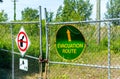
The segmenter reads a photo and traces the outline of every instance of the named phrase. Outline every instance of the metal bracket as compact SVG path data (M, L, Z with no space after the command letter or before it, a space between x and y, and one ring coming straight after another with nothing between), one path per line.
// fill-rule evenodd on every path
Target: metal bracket
M42 63L48 63L48 59L45 59L40 56L39 58L39 62Z

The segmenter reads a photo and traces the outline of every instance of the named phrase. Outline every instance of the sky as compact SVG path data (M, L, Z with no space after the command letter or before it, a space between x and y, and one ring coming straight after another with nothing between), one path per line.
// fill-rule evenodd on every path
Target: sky
M60 5L63 5L63 1L65 0L16 0L16 19L19 20L21 19L21 10L22 12L25 8L29 7L34 9L38 9L39 11L39 6L42 6L42 15L44 19L44 8L46 8L48 12L49 11L54 12L54 15L56 13L58 8L59 8ZM8 18L9 20L13 20L14 10L13 11L14 7L14 2L13 1L15 0L3 0L3 3L0 3L0 11L4 10L4 12L8 14ZM106 4L108 0L101 0L101 19L104 19L104 14L106 11ZM91 17L94 21L96 18L96 0L90 0L90 3L93 4L93 8L92 12L93 12L91 16Z

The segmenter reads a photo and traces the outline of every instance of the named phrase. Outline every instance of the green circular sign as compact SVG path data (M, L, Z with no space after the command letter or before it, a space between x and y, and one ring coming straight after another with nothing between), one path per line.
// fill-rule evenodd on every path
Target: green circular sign
M85 46L85 40L82 34L78 29L73 26L69 25L66 25L62 27L58 30L56 37L56 47L59 54L59 55L65 59L70 60L77 58L81 53L83 50Z

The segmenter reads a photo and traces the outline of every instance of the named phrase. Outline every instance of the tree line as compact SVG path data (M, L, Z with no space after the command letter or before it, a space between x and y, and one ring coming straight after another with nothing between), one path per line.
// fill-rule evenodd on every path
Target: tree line
M90 17L92 13L93 6L90 2L90 0L64 0L63 3L63 4L62 6L61 4L57 10L56 16L54 13L55 12L49 12L47 13L48 17L48 20L51 21L64 21L62 22L69 21L81 21L89 20L93 19L91 18ZM116 18L120 18L120 4L119 6L120 0L111 0L109 1L108 1L106 5L107 11L105 14L105 18L107 19ZM39 19L38 16L39 18L39 14L38 10L27 7L28 8L26 8L21 12L22 16L21 20L24 21L35 21ZM0 22L5 21L9 20L8 19L8 15L4 12L4 10L0 12ZM119 25L120 24L119 21L117 21L112 23L115 25ZM1 3L5 1L4 0L0 0ZM55 16L55 18L53 17Z

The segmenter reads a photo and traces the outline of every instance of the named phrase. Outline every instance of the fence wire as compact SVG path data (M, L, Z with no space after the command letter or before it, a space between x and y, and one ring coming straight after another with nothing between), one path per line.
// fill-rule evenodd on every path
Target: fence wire
M11 24L7 23L0 26L0 48L3 48L1 49L0 49L0 53L3 53L0 56L0 74L1 72L0 77L0 79L36 79L40 78L40 63L38 61L40 53L40 30L38 22L34 23L29 23L25 22L27 23L15 23ZM24 57L22 57L20 51L19 51L16 43L16 39L19 32L22 27L23 27L29 39L31 44L30 43L30 47L27 50ZM23 58L28 60L28 71L21 70L20 67L20 58ZM12 40L13 38L13 42Z
M12 64L11 66L11 61L12 57L10 52L0 50L0 79L10 79L11 77L12 67L11 69ZM11 38L11 34L10 36L11 32L10 27L7 26L9 25L2 25L1 23L0 28L0 48L7 49L7 48L11 49L11 43L12 45Z
M109 78L114 79L119 79L120 77L120 66L119 62L120 56L119 57L120 49L120 41L119 43L120 35L120 26L111 26L110 29L110 53L108 51L108 27L107 25L101 26L100 33L100 41L99 45L97 42L98 38L97 32L98 34L96 23L92 22L91 24L87 22L87 24L83 22L83 23L78 22L80 23L76 24L72 24L74 23L70 24L76 27L75 28L79 29L85 38L86 46L84 50L81 55L77 58L73 60L66 60L61 57L58 53L56 47L56 37L57 31L64 25L58 25L52 24L54 25L49 25L48 32L48 39L49 53L47 54L49 57L47 66L45 66L45 62L44 61L43 72L43 79L45 79L47 77L50 79L105 79ZM12 23L11 25L2 23L0 26L0 48L2 48L7 50L5 51L4 51L1 49L0 52L1 53L0 58L0 79L6 79L4 78L11 79L12 77L12 73L11 75L12 69L12 64L8 61L12 61L12 58L11 51L7 51L8 50L12 50L11 26L12 26L13 35L14 42L13 47L14 45L14 51L18 53L15 53L14 54L14 78L17 79L36 79L41 78L40 73L41 69L39 68L40 66L38 61L39 53L40 55L40 50L38 50L40 47L40 35L39 30L40 30L37 23L30 24L26 22L25 25L22 23ZM18 54L19 52L20 53L17 47L15 39L21 27L25 27L24 28L30 40L31 44L26 53L27 56L26 57L22 57ZM19 58L23 58L28 59L29 68L27 72L19 69ZM45 41L45 36L43 36L43 41ZM108 52L110 55L110 56L109 60L108 57ZM34 56L31 60L30 56ZM108 65L108 60L111 62ZM44 51L46 50L48 49L44 49ZM46 53L42 54L45 55L45 54ZM109 71L109 76L108 74ZM35 60L34 58L35 56Z
M115 66L120 67L120 61L119 63L120 57L120 41L119 43L120 39L120 26L111 26L111 66ZM111 72L111 79L120 79L120 69L112 69Z
M119 33L120 27L118 26L111 26L110 29L110 52L108 52L108 25L102 24L100 30L100 41L99 45L97 42L98 38L98 32L96 24L96 20L95 22L87 22L86 20L86 23L81 21L82 22L68 22L48 23L49 27L49 34L48 32L49 40L49 60L50 62L49 73L50 71L49 76L48 78L53 79L105 79L109 78L114 79L119 79L120 76L119 71L120 71L119 69L120 67L119 62L120 42L119 44L120 31ZM74 26L78 29L80 30L84 37L86 42L86 46L84 50L81 55L77 58L73 60L66 60L60 56L57 50L56 45L56 36L58 29L64 25L65 24L70 24ZM108 53L110 54L110 58L108 58ZM110 60L109 63L108 65L108 60ZM103 23L105 23L104 20ZM105 20L108 21L110 20ZM88 24L91 23L93 24ZM75 24L76 23L78 24ZM108 66L109 65L111 66Z
M15 79L21 79L19 78L26 79L36 79L40 77L39 66L38 60L31 58L26 57L22 57L20 53L20 55L16 55L15 53L14 60L14 71ZM14 39L16 39L21 28L24 28L25 31L29 40L28 41L30 42L30 46L29 47L26 51L25 55L27 55L39 58L40 52L39 47L40 47L39 43L40 44L39 42L40 36L38 24L24 24L26 25L22 24L19 24L15 25L14 23L13 30ZM20 64L20 58L27 59L28 61L28 71L26 71L19 69L21 65ZM16 40L14 40L14 51L17 52L21 52L17 49L19 49L16 43ZM26 37L22 38L25 39L25 38ZM20 39L22 39L21 37ZM24 43L23 45L25 45Z

